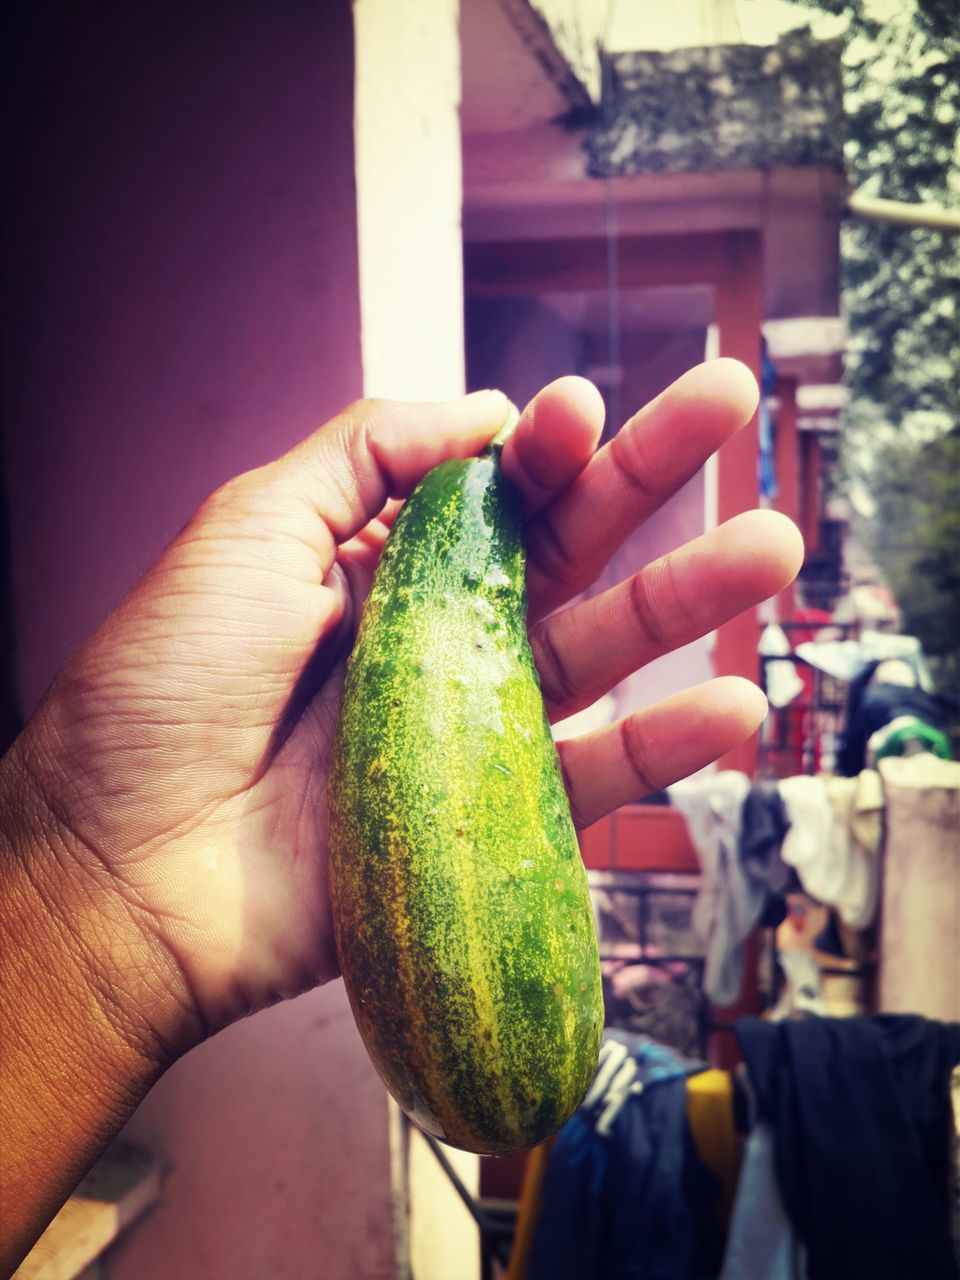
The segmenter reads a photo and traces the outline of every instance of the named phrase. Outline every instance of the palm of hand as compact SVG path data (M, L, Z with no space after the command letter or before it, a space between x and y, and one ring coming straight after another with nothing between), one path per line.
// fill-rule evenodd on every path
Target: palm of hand
M257 1007L337 974L327 889L326 782L342 684L344 656L388 528L376 514L443 456L474 452L495 432L503 405L488 398L470 409L369 406L323 429L286 458L230 483L209 501L141 583L65 670L24 736L21 759L41 798L51 839L81 867L83 904L108 897L121 965L150 1026L164 1039L192 1039ZM764 513L764 550L756 551L758 530L721 530L588 605L545 616L587 584L628 530L667 497L750 411L742 371L723 363L688 374L686 396L672 389L591 460L599 425L596 397L582 384L566 379L538 396L504 454L504 465L523 493L529 518L531 637L550 713L558 717L584 706L641 663L705 630L784 584L796 569L796 536ZM754 729L763 700L718 681L561 750L575 816L583 823L706 762ZM694 394L701 438L670 463L656 457L686 411ZM604 653L597 657L596 635L613 630ZM553 447L544 462L535 451L549 437ZM754 546L754 561L744 565L744 542Z
M337 554L335 566L323 575L316 547L303 538L304 523L317 522L316 512L265 507L253 476L216 493L155 567L59 678L31 730L57 746L44 754L40 790L58 820L59 836L93 878L106 876L119 892L135 926L146 925L176 962L183 1000L197 1007L204 1033L285 995L295 994L337 974L326 879L326 781L342 686L345 645L387 530L378 520Z

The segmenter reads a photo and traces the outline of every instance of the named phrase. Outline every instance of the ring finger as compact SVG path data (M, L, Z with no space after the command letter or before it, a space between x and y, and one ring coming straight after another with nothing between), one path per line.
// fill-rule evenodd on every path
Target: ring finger
M749 511L656 561L613 588L585 602L563 609L531 627L530 639L550 720L562 719L589 705L621 680L649 662L696 639L786 586L794 578L802 558L802 541L793 523L773 511Z

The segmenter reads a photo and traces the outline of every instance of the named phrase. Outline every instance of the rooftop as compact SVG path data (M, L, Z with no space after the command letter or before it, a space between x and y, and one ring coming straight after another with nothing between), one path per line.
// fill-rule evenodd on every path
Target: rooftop
M699 48L614 53L603 57L604 91L600 122L588 141L588 171L595 177L724 170L819 165L842 167L844 124L839 40L816 40L806 31L787 33L774 46L716 45Z

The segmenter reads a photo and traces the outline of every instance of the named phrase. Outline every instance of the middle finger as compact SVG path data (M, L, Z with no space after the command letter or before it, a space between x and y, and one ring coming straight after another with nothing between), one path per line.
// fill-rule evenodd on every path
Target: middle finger
M527 526L529 613L535 620L590 585L629 533L664 504L752 414L758 397L756 383L746 366L729 359L716 359L690 370L631 419L611 441L594 456L564 492Z

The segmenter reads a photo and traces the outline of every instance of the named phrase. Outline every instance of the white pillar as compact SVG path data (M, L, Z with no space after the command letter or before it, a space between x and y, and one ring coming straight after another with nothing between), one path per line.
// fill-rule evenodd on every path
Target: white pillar
M368 395L410 399L439 399L462 394L464 383L463 291L462 281L459 10L457 0L355 0L356 77L355 88L355 133L364 391Z
M433 400L456 397L464 391L463 281L462 277L459 6L457 0L354 0L355 40L355 132L363 376L365 396ZM475 1224L425 1143L415 1133L405 1154L396 1115L391 1122L401 1275L423 1280L472 1280L479 1275L479 1244ZM447 1151L465 1184L475 1193L479 1183L479 1160L463 1153Z

